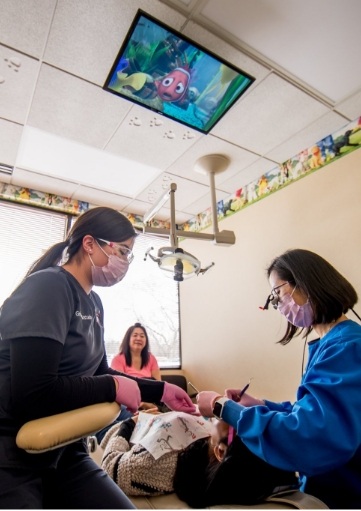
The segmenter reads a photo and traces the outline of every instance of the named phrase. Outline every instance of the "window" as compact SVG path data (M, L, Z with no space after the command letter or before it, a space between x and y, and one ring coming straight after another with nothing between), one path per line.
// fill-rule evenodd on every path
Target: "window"
M32 263L38 258L52 245L63 240L65 235L67 223L67 215L37 208L33 208L9 202L0 201L0 237L1 241L0 260L0 306L22 280Z
M143 234L137 237L133 250L135 257L124 280L112 287L107 288L95 287L94 291L100 295L104 308L104 329L107 354L109 364L114 355L118 353L120 344L128 327L139 321L146 328L149 338L151 351L156 357L161 368L180 368L180 362L179 285L173 280L164 276L157 264L148 258L144 261L145 252L150 247L154 247L153 253L157 253L158 249L167 245L164 239Z

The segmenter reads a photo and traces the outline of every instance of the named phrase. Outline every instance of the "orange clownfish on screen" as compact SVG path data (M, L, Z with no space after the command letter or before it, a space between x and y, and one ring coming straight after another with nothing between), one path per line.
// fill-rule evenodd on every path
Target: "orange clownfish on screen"
M180 101L185 95L188 89L190 78L190 73L186 69L182 68L176 68L168 74L159 81L154 81L157 88L157 94L163 101L174 102Z

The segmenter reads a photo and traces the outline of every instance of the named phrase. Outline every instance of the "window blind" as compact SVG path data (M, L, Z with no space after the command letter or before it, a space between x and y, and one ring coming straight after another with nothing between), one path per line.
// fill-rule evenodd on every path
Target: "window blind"
M32 263L38 258L52 245L63 240L66 232L67 216L63 214L22 205L4 201L0 201L0 238L1 242L0 259L0 306L22 280Z

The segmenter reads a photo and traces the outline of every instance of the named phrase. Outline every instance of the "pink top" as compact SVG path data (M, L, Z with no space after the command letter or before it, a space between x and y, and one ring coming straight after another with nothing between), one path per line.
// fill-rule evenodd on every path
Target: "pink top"
M152 377L152 371L159 370L159 367L156 358L151 353L148 364L141 369L136 369L131 366L127 366L125 356L124 354L117 354L113 359L111 363L111 368L129 375L136 377L144 378L148 378Z

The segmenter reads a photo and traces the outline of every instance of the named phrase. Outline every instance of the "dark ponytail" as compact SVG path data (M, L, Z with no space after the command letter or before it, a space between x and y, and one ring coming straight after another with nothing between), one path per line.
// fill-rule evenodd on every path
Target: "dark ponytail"
M48 249L42 256L32 263L25 277L25 278L35 272L52 266L56 266L62 259L62 255L64 250L68 244L68 240L66 240L61 242L57 243Z
M49 267L58 265L62 260L64 249L67 248L66 259L68 262L77 254L81 246L84 236L89 235L109 241L118 242L122 242L137 235L132 224L127 217L112 208L104 207L97 207L88 210L77 218L65 241L56 244L51 247L38 259L33 263L27 273L25 278L35 272Z

